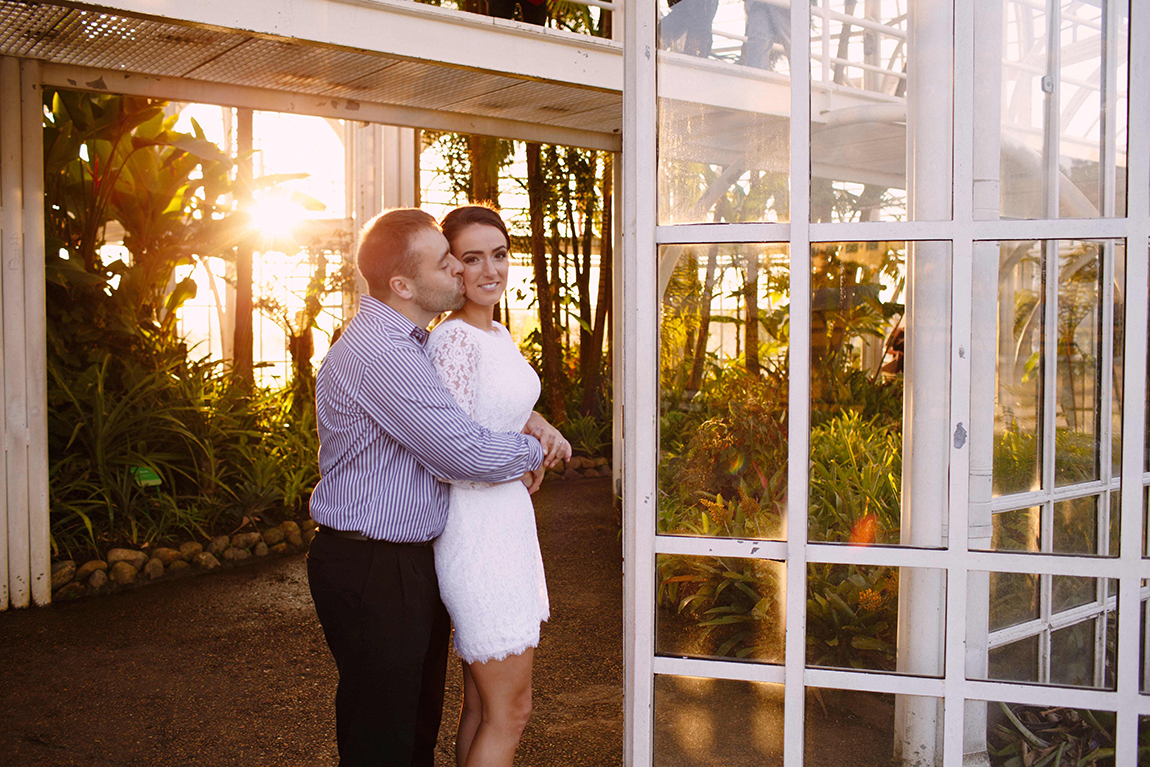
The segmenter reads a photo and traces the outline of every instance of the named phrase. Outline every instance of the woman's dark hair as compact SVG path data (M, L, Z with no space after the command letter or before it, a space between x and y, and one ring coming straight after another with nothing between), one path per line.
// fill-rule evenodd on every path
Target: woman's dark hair
M441 230L453 249L455 240L463 230L473 225L485 225L497 228L503 235L509 250L511 246L509 235L505 224L499 213L493 209L482 205L469 205L456 208L447 214L442 221Z

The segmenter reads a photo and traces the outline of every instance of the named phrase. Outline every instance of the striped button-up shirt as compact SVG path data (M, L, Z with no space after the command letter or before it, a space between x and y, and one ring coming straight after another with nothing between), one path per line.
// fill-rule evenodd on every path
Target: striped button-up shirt
M446 521L449 486L439 479L502 482L519 478L525 471L537 469L543 460L543 449L533 436L488 431L468 418L439 379L424 348L428 334L392 308L369 296L362 296L359 311L325 357L316 380L317 425L320 439L319 462L321 476L309 503L314 521L339 530L358 532L375 539L402 542L427 541L439 535Z

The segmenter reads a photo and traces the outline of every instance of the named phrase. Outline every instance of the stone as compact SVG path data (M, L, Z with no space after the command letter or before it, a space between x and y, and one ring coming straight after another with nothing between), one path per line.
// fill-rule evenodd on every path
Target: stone
M265 542L261 541L257 543L253 549L254 556L259 557L263 557L268 555L269 551L268 545Z
M609 465L609 460L604 457L599 457L594 459L593 466L597 468Z
M283 530L279 527L271 527L263 531L263 540L266 545L271 547L283 542L286 536Z
M154 559L158 559L164 567L168 567L174 562L185 558L184 554L180 551L175 549L165 547L161 547L153 551L152 555Z
M201 569L208 570L212 570L220 567L220 563L210 551L203 551L193 557L193 563Z
M53 601L64 601L77 598L84 595L85 589L83 583L76 581L71 581L54 591L53 596Z
M61 560L63 561L54 562L51 567L51 587L54 592L73 580L77 571L76 563L71 560Z
M287 536L286 541L289 545L295 548L298 548L303 546L302 536L298 533L289 533Z
M612 468L610 465L603 465L598 467L599 476L605 477L609 477L613 475Z
M316 534L316 528L312 525L306 525L301 527L301 531L300 535L304 544L310 546L311 541L313 540Z
M300 526L294 521L289 520L282 523L280 526L284 533L285 537L289 537L293 534L298 535L300 534Z
M185 561L189 561L203 551L203 546L197 542L186 542L179 547L179 550Z
M278 555L286 554L290 552L290 548L288 544L282 542L270 547L269 552Z
M95 592L101 591L108 584L108 577L105 569L99 569L92 572L87 581L90 589Z
M567 469L583 470L584 459L579 456L573 456L567 461L566 468Z
M582 473L584 478L596 478L600 476L598 469L594 468L588 468L584 469Z
M579 478L582 476L579 470L574 468L567 468L562 475L564 480L570 480Z
M546 480L558 480L563 478L563 474L561 472L553 470L547 470L545 477Z
M183 560L175 560L168 568L168 573L173 576L185 574L191 570L191 565L187 562Z
M231 562L240 561L248 558L252 555L244 549L231 546L222 553L222 560Z
M146 564L150 557L142 551L121 548L117 548L109 551L106 559L110 567L114 568L116 564L123 562L129 563L135 568L137 572Z
M88 580L91 575L97 571L104 572L108 570L108 563L102 560L91 560L80 566L75 575L75 580L83 582Z
M231 541L231 546L243 550L249 550L261 540L261 535L257 532L247 532L243 533L238 533L232 536Z
M211 540L205 550L215 557L220 556L231 544L230 538L225 535L215 537Z
M154 580L163 576L165 571L164 564L159 558L153 557L145 566L143 572L150 580Z
M110 573L110 580L117 584L124 586L131 585L135 583L138 577L138 569L130 562L121 560L114 563L111 568Z

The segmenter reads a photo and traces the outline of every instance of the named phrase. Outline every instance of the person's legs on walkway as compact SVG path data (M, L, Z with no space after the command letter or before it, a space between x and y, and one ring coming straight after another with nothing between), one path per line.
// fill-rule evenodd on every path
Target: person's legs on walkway
M421 735L417 754L417 731L427 733L436 696L423 697L424 682L432 683L437 674L427 666L437 661L438 649L432 650L433 637L444 644L442 656L446 660L446 635L439 624L443 609L439 598L432 548L343 539L321 533L314 538L308 558L309 584L318 616L339 672L336 700L337 739L341 767L430 765L435 742ZM441 710L442 688L438 694L440 709L434 713L436 731ZM429 721L421 726L420 715Z
M502 660L468 664L482 704L481 721L466 756L465 767L511 767L515 751L531 712L531 677L534 649L530 648L523 653Z

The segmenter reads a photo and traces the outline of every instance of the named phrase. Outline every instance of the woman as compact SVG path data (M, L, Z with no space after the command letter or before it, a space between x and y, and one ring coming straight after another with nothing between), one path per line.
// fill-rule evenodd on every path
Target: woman
M534 648L539 644L540 623L549 618L549 605L533 510L526 481L499 484L457 483L452 485L447 526L434 545L441 596L453 620L455 649L463 660L464 700L457 734L456 757L458 767L509 767L531 709L531 678ZM432 331L429 343L432 359L442 379L464 410L483 426L496 431L520 431L528 421L541 389L538 376L519 352L507 329L493 321L493 312L506 289L510 243L505 224L495 211L481 206L465 206L448 213L441 225L453 253L462 263L466 303ZM571 448L564 441L562 449L569 458Z

